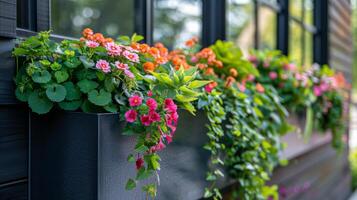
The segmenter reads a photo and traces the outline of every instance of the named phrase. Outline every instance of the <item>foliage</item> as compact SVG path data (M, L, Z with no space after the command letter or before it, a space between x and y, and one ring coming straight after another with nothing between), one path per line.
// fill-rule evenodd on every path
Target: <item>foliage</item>
M136 164L136 177L128 180L126 186L128 190L134 189L139 181L156 175L160 167L160 159L158 152L162 150L171 142L178 123L177 108L183 108L194 114L195 109L192 103L202 94L198 91L210 81L196 80L197 72L196 67L186 71L182 69L176 70L167 62L168 50L161 45L154 47L144 44L136 43L143 38L137 35L131 37L121 36L117 42L98 33L94 33L91 29L84 29L81 41L64 40L59 43L50 40L50 32L43 32L22 42L13 50L13 55L17 57L19 66L15 81L17 87L15 92L17 97L20 101L27 102L32 111L39 114L45 114L56 108L73 111L81 110L85 112L120 112L121 118L127 122L123 134L136 136L137 140L133 154L128 155L128 161ZM157 183L149 183L142 188L148 195L155 197Z
M351 171L352 177L352 188L353 190L357 188L357 151L356 149L352 149L354 150L351 150L349 157Z

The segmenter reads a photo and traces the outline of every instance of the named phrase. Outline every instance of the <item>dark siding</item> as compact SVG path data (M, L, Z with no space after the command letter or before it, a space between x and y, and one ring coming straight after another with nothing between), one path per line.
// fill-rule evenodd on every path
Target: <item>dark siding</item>
M0 0L0 36L10 37L14 37L17 35L15 34L16 28L16 0Z

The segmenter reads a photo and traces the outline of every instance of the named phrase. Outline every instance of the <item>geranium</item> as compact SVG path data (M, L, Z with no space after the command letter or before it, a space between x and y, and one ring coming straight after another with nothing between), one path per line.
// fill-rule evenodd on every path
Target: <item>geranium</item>
M151 110L156 110L157 108L157 103L155 99L151 98L149 98L146 102L146 104L149 108Z
M130 97L129 100L129 105L133 107L138 106L140 106L142 103L142 99L141 97L137 95L134 95Z
M135 110L129 110L125 113L125 117L126 121L131 123L136 121L137 117L137 111Z
M105 73L109 73L111 70L109 63L105 60L99 59L101 60L97 61L96 66L96 68L101 70Z

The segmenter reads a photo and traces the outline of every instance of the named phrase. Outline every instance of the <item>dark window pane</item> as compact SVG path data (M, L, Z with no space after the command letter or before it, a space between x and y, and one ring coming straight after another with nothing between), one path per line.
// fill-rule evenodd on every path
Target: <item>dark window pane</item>
M161 42L169 48L171 49L181 45L187 40L193 37L200 37L202 28L202 4L201 0L154 0L154 32L153 34L154 42Z
M92 28L96 32L100 32L108 36L116 37L120 34L131 35L134 31L134 0L56 0L51 0L51 7L52 13L51 17L52 23L52 28L55 34L57 34L74 37L80 37L82 29L88 27Z
M239 46L246 52L249 49L254 47L254 36L255 32L254 23L254 5L253 0L228 0L227 9L227 16L228 20L227 25L227 39L234 42Z
M258 21L259 37L259 49L275 49L276 47L276 40L277 32L276 34L277 28L277 15L273 9L264 6L260 6L259 9L258 15L259 17Z
M289 55L290 59L291 59L299 65L303 64L302 63L302 54L303 50L302 45L302 38L303 30L301 26L297 23L294 21L290 20L290 25L289 43Z
M17 8L17 27L19 28L26 29L30 30L35 31L35 16L35 4L34 0L17 0L16 4Z

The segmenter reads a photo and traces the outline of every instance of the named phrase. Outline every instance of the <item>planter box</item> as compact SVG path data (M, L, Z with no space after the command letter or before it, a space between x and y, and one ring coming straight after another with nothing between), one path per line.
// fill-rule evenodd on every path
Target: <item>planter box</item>
M124 123L119 123L119 114L93 114L69 112L58 112L45 115L31 114L30 124L29 161L29 200L92 200L146 199L139 185L136 190L126 192L125 187L127 179L135 176L135 166L125 160L134 147L134 137L125 136L121 134ZM193 117L185 112L180 114L179 126L173 142L161 153L160 187L158 189L158 199L162 200L197 199L201 197L206 184L205 177L209 155L209 152L202 148L206 141L205 130L204 126L205 122L204 117Z

